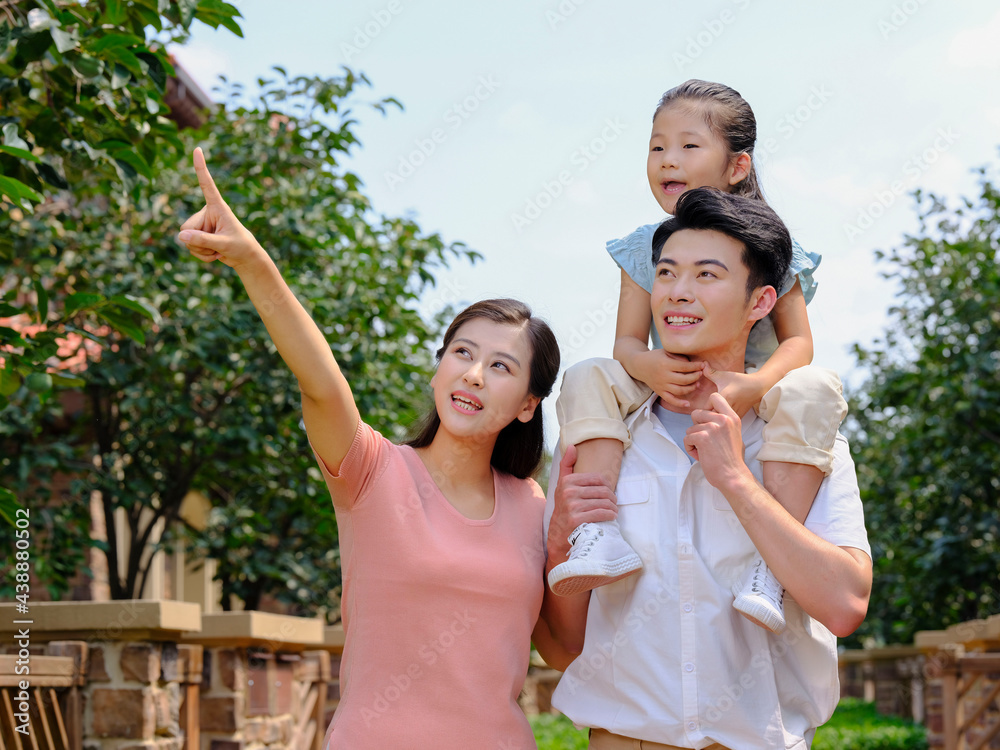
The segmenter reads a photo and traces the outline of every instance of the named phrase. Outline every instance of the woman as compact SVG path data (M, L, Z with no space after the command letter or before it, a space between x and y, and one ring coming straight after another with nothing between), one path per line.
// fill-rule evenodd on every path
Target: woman
M543 493L530 476L539 466L544 441L540 401L551 391L559 366L559 352L551 329L515 300L489 300L469 306L449 325L432 380L434 407L418 436L407 445L395 446L362 422L348 385L318 327L292 293L270 257L227 207L209 174L201 149L195 149L194 164L207 205L184 223L179 238L200 261L220 260L237 272L283 359L300 381L306 431L332 495L338 521L344 581L342 609L346 638L341 670L342 699L328 734L329 748L518 748L535 746L531 731L516 701L527 671L530 638L552 662L561 663L569 656L555 649L540 613L544 590Z

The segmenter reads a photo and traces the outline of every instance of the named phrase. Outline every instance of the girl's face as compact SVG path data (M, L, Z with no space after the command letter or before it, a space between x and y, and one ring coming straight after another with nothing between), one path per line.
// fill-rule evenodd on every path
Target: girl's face
M654 197L665 212L673 214L679 196L688 190L700 187L714 187L728 191L748 174L750 156L730 157L726 143L712 132L702 116L686 107L675 105L666 106L654 119L647 161L647 175Z
M442 427L456 437L490 439L516 419L529 422L540 399L529 393L531 358L530 346L524 327L497 323L484 318L473 318L460 326L446 348L431 383L434 390L435 403Z

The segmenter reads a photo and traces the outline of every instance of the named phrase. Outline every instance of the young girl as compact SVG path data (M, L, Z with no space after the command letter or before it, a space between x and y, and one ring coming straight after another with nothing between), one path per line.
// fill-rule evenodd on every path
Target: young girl
M540 613L544 590L543 493L530 476L540 464L543 446L542 399L549 393L559 368L559 351L551 329L520 302L500 299L476 303L458 315L448 328L431 384L435 404L419 435L407 445L393 445L361 420L349 388L322 333L282 278L273 261L225 204L209 173L201 149L195 149L194 164L207 206L185 222L178 237L200 261L221 260L237 272L283 359L299 380L306 430L332 496L338 522L344 583L342 610L346 639L341 670L342 698L327 736L327 748L535 748L532 732L516 701L527 672L531 641L556 664L567 657L555 648Z
M701 366L664 352L651 324L650 291L652 287L651 240L657 224L641 227L624 239L607 242L607 250L621 268L621 289L613 360L587 360L567 370L557 404L562 446L578 445L577 472L600 472L612 488L616 483L623 450L631 442L622 419L655 392L668 404L686 406L685 396L702 376L712 379L739 415L755 406L768 423L762 453L765 488L800 522L804 522L821 481L831 468L833 439L847 409L836 374L810 366L812 342L805 306L816 290L812 274L820 258L794 245L793 262L773 312L751 330L745 374L704 372ZM672 215L679 195L696 187L714 187L764 201L752 159L757 127L751 108L738 92L721 84L690 80L663 94L654 114L647 164L649 184L662 210ZM569 559L549 572L549 585L556 594L572 595L637 573L642 562L621 536L615 521L580 525L572 534ZM773 632L783 631L782 589L759 557L734 591L737 610ZM803 436L795 424L811 429Z

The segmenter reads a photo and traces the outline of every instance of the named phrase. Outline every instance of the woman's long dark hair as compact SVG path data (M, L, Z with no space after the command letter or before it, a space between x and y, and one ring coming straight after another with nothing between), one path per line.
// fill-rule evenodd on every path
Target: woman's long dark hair
M522 326L528 337L531 354L529 366L529 393L541 400L551 393L560 365L560 353L554 334L545 322L533 316L530 308L522 302L511 299L491 299L475 303L458 314L447 329L443 344L435 355L439 362L462 324L474 319L483 318L499 324ZM544 447L544 435L542 410L540 401L530 421L526 423L516 419L501 430L497 438L491 458L491 465L496 469L522 479L532 475L540 468ZM416 448L427 447L433 440L441 421L435 406L419 424L416 434L404 444Z

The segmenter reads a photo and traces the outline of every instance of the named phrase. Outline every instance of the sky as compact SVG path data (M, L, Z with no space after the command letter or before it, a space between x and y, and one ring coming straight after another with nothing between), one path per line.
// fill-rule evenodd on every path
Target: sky
M611 356L620 274L604 248L606 241L663 218L646 181L645 162L653 110L662 92L690 78L718 81L737 89L752 106L758 122L757 164L766 197L805 249L822 255L816 297L808 307L815 347L814 364L837 370L850 386L863 382L850 347L869 344L885 330L897 288L875 261L875 250L897 247L919 227L911 192L918 188L957 201L977 194L976 166L996 165L1000 143L1000 8L991 0L846 0L835 4L748 0L686 3L646 0L508 0L504 3L398 0L340 2L232 0L242 13L243 38L196 23L190 42L171 52L209 94L221 75L252 88L278 64L291 74L336 75L344 65L367 76L374 86L360 89L354 109L361 146L346 165L362 178L376 212L414 218L424 230L467 244L485 257L473 266L463 262L443 274L423 302L427 311L496 296L520 297L551 324L561 345L564 366L589 357ZM384 116L366 105L389 95L404 105Z

